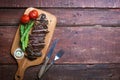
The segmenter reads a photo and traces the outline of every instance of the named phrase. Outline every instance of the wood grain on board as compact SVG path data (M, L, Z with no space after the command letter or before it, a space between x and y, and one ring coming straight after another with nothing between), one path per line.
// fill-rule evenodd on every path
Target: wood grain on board
M108 27L94 26L88 26L84 27L80 26L76 27L72 26L74 27L57 27L55 30L55 32L52 40L56 39L60 39L58 44L55 50L55 53L61 48L65 50L65 54L64 55L61 59L61 60L56 63L59 64L71 64L88 63L119 63L120 59L120 53L119 55L120 49L119 50L120 46L120 27L115 27L117 28L112 27ZM9 26L5 26L7 27L0 27L0 54L0 64L15 64L16 62L12 58L10 55L10 50L12 43L17 27Z
M116 26L120 25L120 9L99 9L101 10L97 9L42 9L49 12L55 15L56 16L58 21L56 22L58 22L57 25L70 25L68 26L75 25L97 25L112 26ZM19 24L20 18L24 12L26 10L24 9L0 9L1 18L0 19L0 25L15 25Z
M26 8L31 7L36 7L44 10L49 12L53 14L57 17L58 21L52 41L57 38L61 39L60 40L56 47L54 54L60 49L62 48L66 51L65 52L64 56L58 61L55 64L46 74L43 78L43 80L120 80L120 0L48 0L30 0L32 1L24 0L0 0L0 16L1 14L0 21L0 79L5 80L14 80L14 76L16 72L17 68L17 65L15 59L10 55L10 51L15 34L18 26L21 15L23 14ZM35 79L39 69L40 69L41 65L34 67L28 69L25 74L24 80L33 80ZM102 27L98 25L103 25ZM98 26L93 26L93 25L97 25Z
M13 1L7 0L1 0L0 3L0 7L13 8L18 8L29 7L33 6L34 7L53 8L120 8L120 0L48 0L50 1L46 0L37 0L35 1L31 0L33 1L25 0L11 0Z
M82 80L80 79L85 80L120 80L120 64L97 64L91 65L85 64L87 65L83 64L78 64L80 65L56 65L52 66L48 72L43 76L43 80ZM15 65L3 65L1 66L0 67L0 75L1 73L0 78L3 80L14 80L14 75L17 69L17 66ZM23 80L35 80L35 79L37 76L38 70L39 70L41 66L40 65L38 66L32 67L28 69L25 73L25 76Z

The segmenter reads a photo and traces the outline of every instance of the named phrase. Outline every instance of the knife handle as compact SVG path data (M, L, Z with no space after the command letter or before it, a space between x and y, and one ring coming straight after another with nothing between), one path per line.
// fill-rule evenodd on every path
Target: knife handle
M48 56L47 58L46 56L45 63L44 62L38 74L38 75L39 80L42 76L44 72L46 67L49 60Z
M44 73L47 72L54 63L56 61L53 60L46 68L44 72Z

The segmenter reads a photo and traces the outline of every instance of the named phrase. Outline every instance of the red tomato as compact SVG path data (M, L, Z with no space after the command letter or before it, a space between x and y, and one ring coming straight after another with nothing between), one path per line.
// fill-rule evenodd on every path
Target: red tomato
M32 19L36 19L38 16L38 11L36 10L32 10L31 12L30 10L29 17Z
M24 23L28 23L30 20L29 16L25 14L21 17L21 22Z

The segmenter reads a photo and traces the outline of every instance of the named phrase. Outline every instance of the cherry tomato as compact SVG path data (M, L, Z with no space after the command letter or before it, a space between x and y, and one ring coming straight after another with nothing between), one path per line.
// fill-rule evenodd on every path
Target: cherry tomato
M31 12L30 10L29 17L32 19L36 19L38 16L38 11L36 10L32 10Z
M28 23L30 20L29 16L25 14L21 17L21 22L24 23Z

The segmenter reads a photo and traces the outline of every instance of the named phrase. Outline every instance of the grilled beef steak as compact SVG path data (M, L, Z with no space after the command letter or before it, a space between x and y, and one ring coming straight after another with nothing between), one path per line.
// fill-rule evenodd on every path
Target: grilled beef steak
M41 56L42 55L41 50L44 48L45 44L45 38L46 34L50 31L48 31L48 25L47 27L48 23L48 19L47 21L46 16L45 14L42 14L38 17L40 18L36 18L38 19L36 20L33 28L30 35L29 36L29 41L27 49L26 47L27 56L26 57L31 60L37 59L36 58Z

